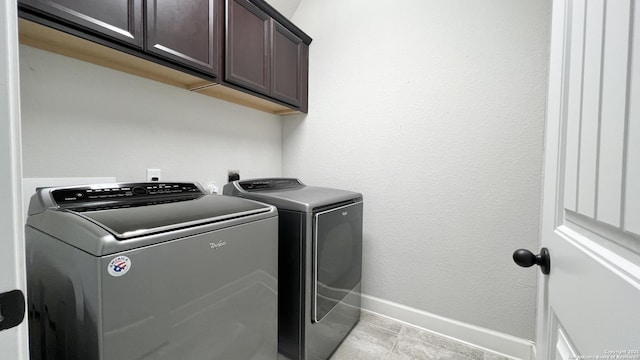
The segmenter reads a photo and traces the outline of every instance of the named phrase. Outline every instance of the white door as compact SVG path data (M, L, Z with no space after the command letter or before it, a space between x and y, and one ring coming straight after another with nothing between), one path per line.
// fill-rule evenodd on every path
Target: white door
M539 276L537 335L537 359L612 359L640 360L640 5L634 0L553 0L553 10L549 93L547 116L545 175L541 243L550 251L551 274Z
M19 84L17 18L17 6L15 0L3 0L0 5L0 195L0 294L17 289L25 292L24 260L21 188L21 157L19 103ZM27 326L25 320L19 326L0 331L0 358L5 359L27 360ZM8 304L0 304L0 330L14 314L8 314Z

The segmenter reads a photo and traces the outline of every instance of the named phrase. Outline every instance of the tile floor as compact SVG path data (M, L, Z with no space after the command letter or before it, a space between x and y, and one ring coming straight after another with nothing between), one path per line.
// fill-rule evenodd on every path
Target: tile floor
M508 358L481 350L400 322L366 311L362 311L361 320L329 360L510 360Z

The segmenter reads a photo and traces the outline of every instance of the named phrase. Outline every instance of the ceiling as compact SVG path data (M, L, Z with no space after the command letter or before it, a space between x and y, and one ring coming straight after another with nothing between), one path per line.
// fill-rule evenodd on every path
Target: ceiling
M301 1L302 0L266 0L266 1L288 19L292 19L291 18L297 9Z

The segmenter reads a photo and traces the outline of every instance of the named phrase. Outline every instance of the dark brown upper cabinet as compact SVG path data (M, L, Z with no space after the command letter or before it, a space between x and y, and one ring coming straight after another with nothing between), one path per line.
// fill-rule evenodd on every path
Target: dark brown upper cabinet
M29 8L34 11L82 28L98 34L124 42L137 48L143 48L143 0L19 0L20 5Z
M20 39L22 43L112 68L274 114L287 114L308 112L308 50L312 39L271 6L264 0L18 0L18 14L20 18Z
M289 105L303 112L307 111L308 65L308 44L312 41L309 37L266 3L262 0L227 0L227 16L225 81Z
M223 0L146 0L146 27L145 50L156 55L205 72L215 76L219 76L219 57L222 51L221 42Z
M295 106L300 106L302 101L304 87L306 92L306 76L303 77L303 69L305 62L305 53L308 49L300 38L295 35L277 22L273 21L272 36L272 74L271 95L275 98Z
M226 49L226 63L225 80L266 95L270 94L271 82L271 17L247 0L227 0L227 26Z

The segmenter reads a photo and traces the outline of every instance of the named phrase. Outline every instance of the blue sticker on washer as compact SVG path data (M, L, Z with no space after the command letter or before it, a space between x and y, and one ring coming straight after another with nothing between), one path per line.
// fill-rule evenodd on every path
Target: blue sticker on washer
M125 274L130 270L131 266L131 260L126 256L118 256L110 261L108 265L108 273L112 276L117 277L121 276Z

